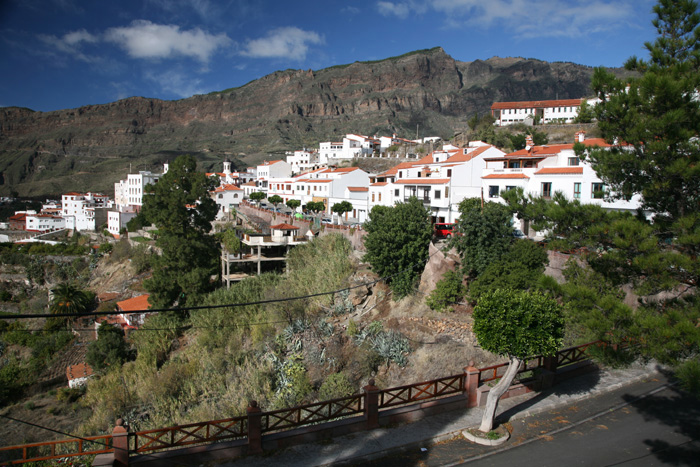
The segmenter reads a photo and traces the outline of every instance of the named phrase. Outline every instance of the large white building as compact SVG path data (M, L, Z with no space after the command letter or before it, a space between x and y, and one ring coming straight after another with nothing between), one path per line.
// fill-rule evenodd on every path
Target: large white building
M497 126L504 126L519 123L531 123L538 119L540 123L572 123L577 116L580 107L583 100L586 100L589 105L595 105L598 101L597 97L596 99L571 99L534 101L502 102L493 103L491 107L491 112Z
M106 195L95 193L81 193L71 192L62 195L61 211L61 215L65 220L65 228L72 229L78 231L93 231L107 223L108 216L107 213L108 209L112 207L112 203Z
M499 157L486 158L487 166L482 175L482 184L485 200L504 202L500 194L515 187L522 187L525 193L550 199L555 192L562 192L569 200L577 200L584 204L597 204L606 209L636 211L640 204L641 198L638 194L627 200L605 200L605 194L608 188L597 175L589 163L578 159L571 143L536 146L530 144L524 149ZM586 145L609 148L610 144L601 138L585 139L585 132L577 132L576 141Z

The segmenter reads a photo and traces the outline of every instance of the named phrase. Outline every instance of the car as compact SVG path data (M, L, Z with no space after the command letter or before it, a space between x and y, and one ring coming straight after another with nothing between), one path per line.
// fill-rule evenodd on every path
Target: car
M333 223L331 218L323 217L325 218L321 218L321 223L324 224L332 225Z
M519 229L514 229L512 233L513 237L520 239L525 239L526 237L526 235Z
M434 223L434 236L437 238L450 238L454 235L455 224L453 223Z

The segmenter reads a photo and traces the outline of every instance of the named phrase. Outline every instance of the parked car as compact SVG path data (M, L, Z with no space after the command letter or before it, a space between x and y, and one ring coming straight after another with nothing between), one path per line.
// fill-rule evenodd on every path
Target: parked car
M525 239L526 237L524 233L519 229L514 229L512 234L513 236L514 237L520 239Z
M437 238L451 238L454 233L455 223L434 223L434 236Z
M332 219L327 217L323 217L322 219L321 217L321 223L324 224L332 225L333 224Z

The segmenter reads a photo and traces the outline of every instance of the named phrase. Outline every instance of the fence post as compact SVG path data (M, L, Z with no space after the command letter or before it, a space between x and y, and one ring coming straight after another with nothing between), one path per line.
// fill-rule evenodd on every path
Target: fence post
M247 409L248 433L248 454L259 454L263 452L262 447L262 435L261 428L262 412L258 405L257 401L251 400Z
M112 434L112 445L114 452L114 467L125 467L129 465L128 436L127 430L123 425L123 421L121 418L116 421L116 425Z
M370 379L367 386L363 387L365 398L364 414L367 425L366 424L367 429L379 428L378 416L379 406L379 388L375 386L375 379Z
M480 375L480 371L474 365L474 361L470 361L468 366L464 368L465 378L464 390L467 396L467 407L477 407L477 390L479 385Z
M546 370L557 373L556 372L558 367L558 355L554 355L556 356L552 356L544 357L543 364L543 368Z

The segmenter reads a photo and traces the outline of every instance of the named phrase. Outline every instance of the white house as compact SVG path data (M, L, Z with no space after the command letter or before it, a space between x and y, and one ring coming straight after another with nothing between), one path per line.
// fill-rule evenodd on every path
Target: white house
M233 211L232 210L237 208L244 196L244 189L232 184L225 184L218 187L211 192L212 197L219 207L219 212L216 216L221 219Z
M65 228L66 224L65 219L61 216L44 213L38 214L26 214L26 226L25 230L29 232L41 232L39 233L49 232Z
M108 218L107 213L112 204L108 196L97 193L88 193L84 194L73 192L62 194L62 210L61 214L65 221L65 228L72 229L79 231L94 230L107 223Z
M300 150L302 151L287 152L286 160L292 168L292 173L296 174L317 168L320 164L319 159L319 153L315 151Z
M586 100L589 105L595 105L598 101L597 97L596 99L573 99L551 100L531 101L509 102L501 102L493 103L491 107L491 112L496 120L494 125L503 126L519 123L533 122L535 118L539 118L540 123L572 123L577 116L582 101Z
M267 161L257 167L256 174L257 174L256 183L257 191L262 191L266 193L268 192L268 183L271 178L276 178L291 177L292 173L292 168L290 164L285 161L279 160Z
M120 233L122 229L126 228L128 222L132 219L137 215L136 211L132 209L133 210L117 211L109 211L108 214L107 230L116 238L120 238Z
M606 209L634 211L640 206L641 197L637 194L628 200L605 200L605 193L608 189L588 162L579 160L574 151L574 143L537 146L528 146L524 149L500 157L486 158L487 166L482 175L482 185L485 199L498 202L504 202L499 194L514 187L522 187L525 193L548 198L558 191L563 193L569 199L587 203L597 204ZM604 140L599 138L585 139L585 132L578 132L575 140L587 146L612 147Z

